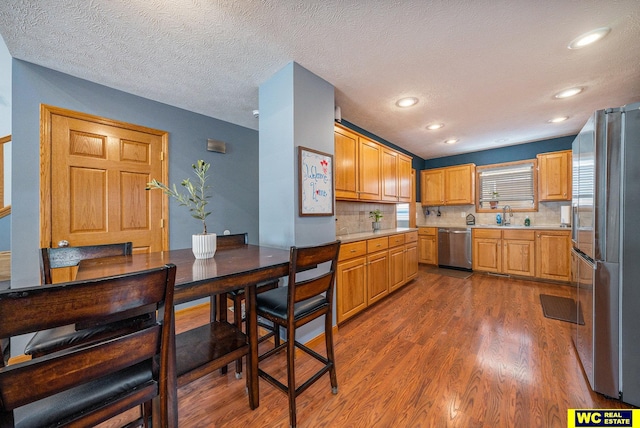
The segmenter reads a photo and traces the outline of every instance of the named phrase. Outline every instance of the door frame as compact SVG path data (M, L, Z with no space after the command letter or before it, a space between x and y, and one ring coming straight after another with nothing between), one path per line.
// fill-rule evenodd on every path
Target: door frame
M51 196L52 146L52 116L56 115L70 117L76 119L95 122L101 124L159 136L162 138L161 160L161 181L166 183L168 179L168 141L169 133L164 131L79 112L49 105L41 104L40 109L40 248L52 247L52 226L51 222L52 208ZM164 251L169 250L168 227L162 227L162 246ZM162 219L168 219L168 197L162 196Z

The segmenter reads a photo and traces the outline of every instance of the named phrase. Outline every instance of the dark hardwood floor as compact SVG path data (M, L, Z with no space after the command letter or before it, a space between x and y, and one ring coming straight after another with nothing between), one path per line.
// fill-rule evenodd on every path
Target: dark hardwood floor
M433 274L421 265L419 277L378 304L340 326L335 339L339 393L332 396L328 376L317 382L298 398L298 426L304 427L566 427L568 408L632 408L624 404L604 397L591 391L583 374L571 341L572 323L544 318L538 295L545 294L572 297L571 286L476 274L465 280ZM206 427L288 427L287 397L265 382L260 381L260 407L252 412L249 408L244 379L236 380L231 365L227 375L212 374L179 389L179 422L181 428ZM208 307L178 317L178 330L208 320ZM312 360L301 356L298 360L298 379L316 368ZM284 355L282 361L269 362L268 367L285 378Z

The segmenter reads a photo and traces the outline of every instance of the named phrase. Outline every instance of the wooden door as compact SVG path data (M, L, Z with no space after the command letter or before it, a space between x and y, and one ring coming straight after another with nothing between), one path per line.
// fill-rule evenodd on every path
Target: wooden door
M420 263L424 263L432 265L438 265L438 248L435 235L419 235L418 238L418 260Z
M405 252L404 245L389 249L389 292L393 291L403 285L406 277L405 268Z
M367 305L370 305L376 301L384 297L388 294L388 280L389 270L388 253L387 250L367 255L367 284L368 288L367 297Z
M524 276L534 276L535 270L535 244L533 240L503 240L503 264L502 273Z
M412 242L405 245L405 276L406 274L405 283L417 277L418 273L418 247L417 242Z
M412 159L399 153L398 158L398 200L401 202L413 202L413 184L414 176L412 168Z
M387 201L391 201L398 202L398 189L399 191L398 180L399 169L398 166L398 153L392 150L383 147L382 152L382 200Z
M502 246L501 239L491 238L473 238L473 254L472 258L473 262L473 270L475 270L498 273L501 272L502 264Z
M571 248L570 235L569 231L543 231L536 234L536 276L540 278L562 281L569 281L571 272L570 257Z
M167 182L166 160L162 155L166 153L168 136L165 132L43 105L41 113L42 126L41 145L42 152L41 179L42 203L41 216L41 247L57 247L60 241L67 241L72 246L133 241L134 253L168 250L167 230L163 226L163 220L166 216L166 199L161 192L145 191L146 183L155 178Z
M475 189L474 185L475 177L475 171L472 164L468 164L454 167L449 167L444 169L445 173L444 181L445 185L445 205L475 204L474 197Z
M538 201L558 201L571 200L571 150L541 154L537 155L539 172L538 175Z
M334 132L334 136L335 154L334 158L335 162L335 197L338 199L358 199L358 171L357 167L358 163L358 136L355 134L343 128L336 126Z
M425 170L421 171L421 205L426 206L435 206L444 205L444 173L442 169L436 170Z
M336 270L336 286L337 320L339 323L365 309L367 305L366 296L366 257L363 256L348 260L338 263Z
M381 156L381 146L371 140L360 137L358 170L359 172L359 199L364 200L381 201Z

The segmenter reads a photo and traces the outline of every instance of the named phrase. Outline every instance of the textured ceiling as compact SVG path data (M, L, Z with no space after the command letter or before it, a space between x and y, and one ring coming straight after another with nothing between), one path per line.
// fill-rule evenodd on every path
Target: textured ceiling
M640 1L634 0L440 0L385 1L381 0L287 0L270 2L265 0L58 0L5 0L0 3L0 33L13 57L144 97L255 129L259 126L251 111L258 108L258 87L292 60L334 85L343 118L425 159L575 134L593 110L640 101ZM578 50L566 49L569 42L582 33L604 25L613 29L600 43ZM553 94L576 85L587 89L575 98L555 100ZM397 108L394 101L403 96L417 96L420 102L410 110ZM551 125L546 121L562 114L570 117L566 122ZM426 131L426 124L444 122L446 127L437 131ZM460 138L459 144L445 145L444 139Z

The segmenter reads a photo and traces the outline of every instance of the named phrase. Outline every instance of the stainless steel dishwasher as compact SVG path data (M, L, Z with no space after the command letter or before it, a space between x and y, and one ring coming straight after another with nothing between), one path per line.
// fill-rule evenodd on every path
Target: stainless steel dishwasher
M472 267L471 248L471 228L438 228L438 263L440 267L453 268L470 271Z

